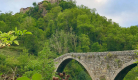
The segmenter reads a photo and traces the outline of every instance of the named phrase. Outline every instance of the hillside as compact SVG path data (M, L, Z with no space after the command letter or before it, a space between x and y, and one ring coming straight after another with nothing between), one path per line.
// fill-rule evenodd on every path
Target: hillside
M138 27L136 26L131 26L127 28L120 27L116 22L112 22L112 19L108 19L104 16L99 16L101 15L97 13L96 14L95 9L91 9L83 5L81 6L76 6L76 3L72 1L59 1L59 3L54 3L44 2L41 10L39 6L37 5L40 5L34 2L33 5L34 7L28 9L26 12L22 13L17 13L13 16L12 13L4 13L0 14L0 31L5 32L9 32L7 31L14 30L16 26L19 30L26 30L32 32L33 35L31 35L19 36L17 39L21 45L17 46L14 44L11 45L11 49L0 49L0 53L7 55L5 56L10 55L17 56L17 58L15 56L14 58L17 63L10 64L6 63L0 64L0 68L5 68L5 70L9 70L11 66L12 67L18 66L18 70L17 72L21 75L30 75L34 74L32 73L36 71L40 72L38 68L42 68L42 66L39 66L39 61L40 57L39 53L47 53L48 55L48 59L53 59L57 57L66 53L75 52L93 52L114 51L132 50L136 49L136 47L138 43ZM71 61L67 66L64 71L71 75L70 80L77 80L75 79L84 80L91 80L90 77L84 69L79 63L75 61ZM27 59L23 60L26 56L25 54L23 58L22 59L23 54L19 59L18 56L21 54L25 53L31 57L27 57ZM131 78L137 77L137 75L132 75L133 71L132 71L130 80L134 80ZM42 15L43 11L44 8L47 11L45 15ZM29 67L27 63L30 61L27 61L32 59L32 63L31 60ZM0 72L4 73L4 70L0 70ZM47 73L43 74L43 72L42 71L42 75L46 75ZM18 60L22 61L22 63L18 62ZM48 71L48 69L44 68L43 66L44 69ZM124 80L126 80L127 76ZM53 75L48 74L51 76ZM50 79L49 77L47 80ZM12 60L12 58L9 59ZM82 72L81 74L79 73Z

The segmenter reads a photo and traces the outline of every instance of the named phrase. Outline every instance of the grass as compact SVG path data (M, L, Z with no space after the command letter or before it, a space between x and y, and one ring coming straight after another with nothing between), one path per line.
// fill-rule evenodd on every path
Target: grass
M3 54L7 56L19 56L22 51L23 53L23 49L25 48L21 47L17 46L18 47L14 46L9 46L11 47L5 47L1 49L0 50L0 54Z

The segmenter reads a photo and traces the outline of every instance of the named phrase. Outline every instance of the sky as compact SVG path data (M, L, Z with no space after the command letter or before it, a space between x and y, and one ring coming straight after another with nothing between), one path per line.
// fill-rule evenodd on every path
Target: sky
M102 16L104 16L108 19L112 19L112 21L117 23L122 27L128 27L136 25L138 25L138 0L76 0L76 4L78 5L82 5L86 6L91 9L96 8L96 13L97 13ZM33 6L32 4L33 2L37 2L37 3L42 1L44 0L0 0L0 11L2 11L2 13L8 12L11 11L15 14L16 13L20 11L20 8L24 8L28 7Z

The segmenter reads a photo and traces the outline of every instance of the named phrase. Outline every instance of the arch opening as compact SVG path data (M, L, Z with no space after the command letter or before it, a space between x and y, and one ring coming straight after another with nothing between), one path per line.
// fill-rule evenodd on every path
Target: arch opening
M65 60L58 66L58 67L56 71L57 72L63 72L63 71L66 66L72 59L73 58L69 58Z
M56 70L56 72L63 72L65 68L69 63L70 65L70 61L72 65L72 59L73 61L74 59L73 64L75 60L75 63L79 64L82 68L83 70L84 68L84 71L80 71L79 75L77 74L79 76L83 74L85 72L89 77L88 76L89 80L92 80L92 76L91 76L89 71L88 73L87 67L84 63L73 58L68 58L64 60L63 60L59 65ZM75 68L74 67L74 69L75 69ZM76 67L76 69L77 69L77 68Z
M126 67L120 71L117 75L114 80L123 80L127 73L133 68L137 66L137 64L135 63L133 64L132 64Z

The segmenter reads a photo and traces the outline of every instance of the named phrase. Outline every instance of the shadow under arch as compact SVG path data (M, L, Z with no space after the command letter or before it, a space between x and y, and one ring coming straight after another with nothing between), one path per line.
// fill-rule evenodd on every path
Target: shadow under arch
M115 80L123 80L123 79L129 71L133 68L137 66L137 65L138 64L134 63L130 65L125 67L125 68L120 71L114 79Z
M60 62L56 70L56 72L63 72L64 69L68 63L72 60L73 60L77 61L80 65L84 67L84 68L87 72L89 76L90 76L92 80L94 80L94 77L92 73L90 73L90 71L85 63L74 58L71 57L69 58L64 59L61 63Z
M67 58L69 59L64 60L59 66L56 71L57 72L63 72L64 69L68 63L72 60L74 59L70 58Z

